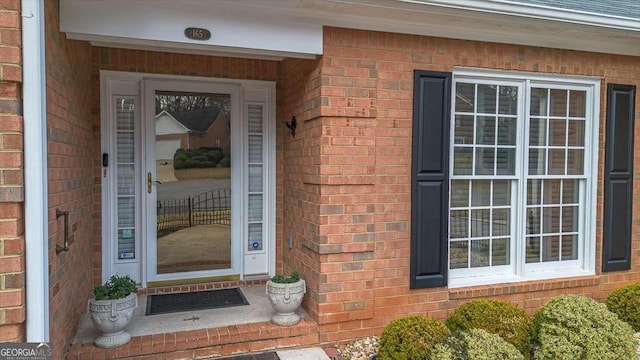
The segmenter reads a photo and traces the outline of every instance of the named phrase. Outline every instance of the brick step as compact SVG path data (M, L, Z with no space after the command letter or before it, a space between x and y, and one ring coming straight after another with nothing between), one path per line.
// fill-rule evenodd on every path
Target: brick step
M216 356L231 355L242 353L259 352L292 347L315 345L319 343L318 326L312 319L305 317L299 324L292 326L281 326L275 325L270 322L260 322L194 330L163 333L133 337L129 343L116 348L106 349L99 348L90 343L72 345L67 354L67 359L71 360L84 359L186 359L204 359Z

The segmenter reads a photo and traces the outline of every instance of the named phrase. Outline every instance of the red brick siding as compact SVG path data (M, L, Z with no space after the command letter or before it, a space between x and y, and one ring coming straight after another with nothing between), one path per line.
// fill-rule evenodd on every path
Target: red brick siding
M92 283L91 278L94 224L92 213L94 206L94 185L92 175L93 165L99 155L93 151L94 130L91 121L91 89L90 46L85 42L67 40L65 34L59 32L58 1L47 1L45 11L46 41L46 75L47 119L49 259L50 340L57 358L62 358L86 308L86 299L91 295ZM56 218L56 209L69 212L69 251L55 255L56 244L63 245L64 218Z
M585 293L601 300L615 287L638 280L640 276L640 246L638 221L634 221L634 263L631 271L574 279L541 281L450 290L446 288L409 290L412 94L413 69L452 71L453 66L467 66L511 70L600 76L604 78L601 95L601 122L604 118L606 82L640 84L640 63L639 58L375 32L329 28L325 31L324 56L316 60L287 59L281 62L103 48L92 48L93 154L99 154L99 70L110 70L277 81L277 271L299 270L308 282L308 293L304 306L314 320L318 321L321 342L330 342L379 333L384 325L394 318L408 314L421 313L443 318L458 304L473 297L497 297L514 302L531 312L551 296L563 292ZM93 283L101 282L100 179L99 160L97 156L93 162L94 202ZM603 144L601 143L596 260L599 271L601 255L602 181ZM295 138L281 125L295 115L299 122ZM294 248L289 250L285 240L291 234ZM601 125L601 142L605 137Z
M23 136L22 98L21 20L20 13L20 0L0 1L0 342L21 342L26 340L25 327L25 279L24 239Z
M92 47L92 66L93 128L100 129L100 93L99 70L109 70L174 75L183 75L222 78L276 81L276 120L278 128L277 150L281 149L281 135L283 119L283 115L280 110L282 101L280 73L280 63L275 61L169 53L122 49ZM97 159L93 166L93 175L96 186L94 190L94 200L95 204L93 213L96 224L94 231L93 273L92 275L94 284L100 284L102 267L101 252L101 191L100 164ZM281 248L282 228L282 182L278 180L276 192L276 209L278 209L276 230L277 246ZM282 157L278 150L276 162L277 172L277 179L281 179ZM93 147L95 153L100 153L100 135L96 131ZM281 264L280 252L278 252L278 264Z
M284 265L283 270L286 274L297 270L307 282L307 295L303 304L306 310L316 320L318 316L318 305L321 301L318 290L321 276L320 259L318 252L310 249L320 242L318 237L320 198L320 186L305 179L319 172L320 158L319 150L322 128L319 120L320 108L320 69L322 60L285 59L282 65L284 92L284 111L287 121L296 116L298 126L294 138L286 128L283 137L283 164L282 177L277 180L283 182L284 202L284 221L283 246L277 249L283 254ZM294 244L291 250L286 243L290 235Z
M604 135L606 84L610 82L640 85L640 58L632 57L397 34L332 28L324 28L324 55L321 62L320 117L314 121L319 129L307 142L285 153L285 159L292 152L315 154L310 173L302 182L319 186L306 186L296 197L313 199L313 206L309 210L317 220L317 226L301 240L305 246L298 250L300 258L320 259L320 281L317 289L320 341L335 341L379 333L384 325L396 317L417 313L443 318L458 304L473 297L494 297L511 301L532 312L550 297L563 292L583 293L602 301L613 288L640 280L640 223L634 218L633 235L633 265L630 271L601 274ZM445 288L409 290L412 101L413 69L452 71L454 66L464 66L506 70L596 76L603 78L601 91L600 140L596 244L596 276L586 278L542 281L449 290ZM634 201L634 214L637 219L640 201ZM285 224L289 224L291 214L285 210ZM299 227L300 222L292 222L291 228ZM636 142L636 152L640 151L640 142ZM308 132L315 129L305 123ZM639 96L635 108L640 109ZM285 235L293 230L285 228Z

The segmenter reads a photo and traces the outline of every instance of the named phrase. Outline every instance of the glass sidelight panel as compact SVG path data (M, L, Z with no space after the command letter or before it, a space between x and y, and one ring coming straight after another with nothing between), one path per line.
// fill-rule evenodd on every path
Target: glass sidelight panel
M231 100L228 94L156 91L155 100L155 142L156 172L152 186L156 186L157 230L157 274L164 274L225 269L231 268L231 177L230 116Z
M259 104L250 104L248 107L248 158L249 164L248 185L249 189L248 198L247 216L248 246L247 251L263 251L263 222L264 216L263 212L264 198L263 174L264 160L264 141L263 122L264 111L263 106Z
M135 113L135 98L116 98L115 104L116 108L115 136L116 148L116 168L117 196L116 204L117 206L116 218L117 230L117 258L121 260L136 259L135 238L135 215L136 211L135 192L135 167L134 160L135 156L134 135Z

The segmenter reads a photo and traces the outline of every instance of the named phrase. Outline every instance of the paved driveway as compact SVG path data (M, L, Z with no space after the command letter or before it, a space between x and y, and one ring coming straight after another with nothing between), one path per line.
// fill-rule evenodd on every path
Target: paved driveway
M209 191L220 189L229 188L231 187L231 183L230 179L195 179L191 180L187 180L173 181L160 184L157 184L157 200L176 199L181 199L197 195Z

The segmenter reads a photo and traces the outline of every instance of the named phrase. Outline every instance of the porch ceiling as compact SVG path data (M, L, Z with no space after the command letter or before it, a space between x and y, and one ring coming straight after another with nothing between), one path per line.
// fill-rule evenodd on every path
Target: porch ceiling
M72 38L88 40L97 45L214 54L232 54L245 57L312 57L322 53L322 26L330 26L494 42L640 56L640 15L631 14L627 17L589 13L557 8L547 8L508 1L464 0L274 0L265 1L245 0L219 0L212 2L193 0L111 0L61 0L61 29ZM214 34L209 41L197 41L186 39L182 32L189 26L208 28Z

